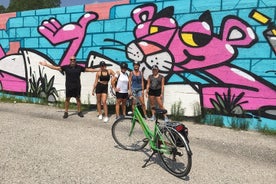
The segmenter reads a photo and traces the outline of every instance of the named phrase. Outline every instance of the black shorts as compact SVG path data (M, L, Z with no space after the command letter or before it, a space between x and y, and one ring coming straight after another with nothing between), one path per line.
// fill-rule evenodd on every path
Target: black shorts
M157 97L161 95L161 89L155 89L157 90L149 89L148 95L150 96L154 96Z
M108 91L108 84L105 84L98 82L96 86L96 94L106 93L107 95Z
M119 99L127 99L128 97L128 93L122 93L116 92L116 98Z
M66 88L66 97L68 98L69 97L73 97L80 98L80 94L81 88L79 87L74 88L70 87L71 88Z

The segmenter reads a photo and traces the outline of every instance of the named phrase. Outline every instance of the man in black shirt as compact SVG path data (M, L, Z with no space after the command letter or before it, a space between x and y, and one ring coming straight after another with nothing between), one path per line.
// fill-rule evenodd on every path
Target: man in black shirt
M76 64L76 59L73 55L70 59L70 64L68 65L60 66L56 66L49 64L45 61L44 62L40 62L40 64L49 68L60 71L60 72L64 72L66 76L66 80L65 85L66 91L65 110L63 117L63 118L67 118L68 116L68 111L71 97L75 97L77 102L77 104L78 116L83 117L83 114L81 110L81 103L80 99L81 85L80 78L81 72L96 72L99 70L91 68L86 68Z

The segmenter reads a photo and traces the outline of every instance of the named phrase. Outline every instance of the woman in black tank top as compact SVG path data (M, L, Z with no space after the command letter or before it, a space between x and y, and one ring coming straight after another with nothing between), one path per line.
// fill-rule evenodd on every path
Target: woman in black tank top
M108 84L111 75L113 76L115 75L114 71L110 69L106 69L106 63L103 61L101 61L100 64L100 69L96 74L95 81L93 87L92 93L93 97L96 91L97 104L98 118L99 120L103 119L105 123L108 121L108 110L106 100L107 102ZM103 105L104 114L104 118L103 116L102 113L101 105Z

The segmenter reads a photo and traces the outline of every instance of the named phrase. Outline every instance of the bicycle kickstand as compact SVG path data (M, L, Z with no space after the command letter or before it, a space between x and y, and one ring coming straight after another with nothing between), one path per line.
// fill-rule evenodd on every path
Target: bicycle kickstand
M156 153L158 152L154 150L152 154L149 156L148 160L146 160L145 164L141 167L144 168L145 168L147 164L155 153Z

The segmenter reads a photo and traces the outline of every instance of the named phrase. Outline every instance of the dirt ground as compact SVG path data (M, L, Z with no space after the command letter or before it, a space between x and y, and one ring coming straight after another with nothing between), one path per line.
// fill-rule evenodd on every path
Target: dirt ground
M126 151L119 148L114 141L111 135L111 127L115 115L111 116L107 124L97 119L95 111L84 111L85 118L79 118L74 110L70 110L68 119L62 119L63 109L44 105L3 103L0 102L0 184L35 183L45 184L76 183L82 184L95 183L151 183L155 184L166 183L191 183L198 184L215 183L228 184L262 183L267 184L276 183L276 136L268 136L252 131L236 131L231 129L197 124L190 122L183 122L189 129L190 146L193 152L193 164L190 174L184 179L176 178L163 169L158 159L154 157L146 168L141 167L151 153L147 146L143 151L136 152Z

